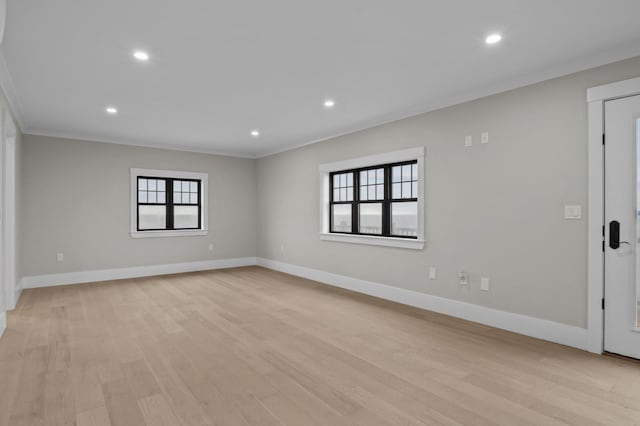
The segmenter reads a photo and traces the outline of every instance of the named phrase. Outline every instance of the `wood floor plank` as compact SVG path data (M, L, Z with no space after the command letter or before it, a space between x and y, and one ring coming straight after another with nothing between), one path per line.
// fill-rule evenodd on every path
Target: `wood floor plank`
M258 267L241 268L98 283L25 290L16 309L8 314L7 329L0 342L0 426L9 425L304 425L620 425L640 424L640 363L596 355L477 324L335 288Z

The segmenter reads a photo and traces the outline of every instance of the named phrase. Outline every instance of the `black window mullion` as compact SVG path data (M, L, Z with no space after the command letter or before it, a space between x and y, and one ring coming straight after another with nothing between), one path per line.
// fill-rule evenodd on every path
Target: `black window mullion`
M360 233L359 224L359 212L360 190L360 173L357 171L353 171L353 181L354 185L353 192L354 190L352 201L352 233Z
M166 225L168 230L174 230L173 200L173 183L174 179L166 179L165 186L166 184L167 194L165 195L166 207Z
M391 197L391 166L384 166L384 176L383 199L382 222L382 236L391 236L391 205L390 201Z

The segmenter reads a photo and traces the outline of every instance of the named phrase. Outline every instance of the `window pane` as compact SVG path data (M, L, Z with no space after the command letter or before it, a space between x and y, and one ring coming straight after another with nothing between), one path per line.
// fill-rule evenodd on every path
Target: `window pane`
M332 216L332 232L351 232L351 211L352 213L351 205L333 205Z
M347 176L347 186L353 186L353 173L348 173Z
M402 168L402 180L405 181L410 181L411 179L411 165L403 165Z
M359 223L360 227L359 232L369 234L382 234L382 203L370 204L359 204Z
M199 192L198 191L198 188L197 190L198 183L196 182L190 182L190 192L195 193Z
M411 198L411 183L409 182L403 182L402 185L402 198Z
M181 191L181 182L179 181L175 181L174 179L173 186L174 191Z
M367 176L367 172L365 171L361 171L360 174L360 185L367 185L368 183Z
M181 184L182 192L189 192L189 182L185 181L182 181Z
M360 198L361 200L366 201L368 200L368 191L367 186L361 186L360 191Z
M345 188L341 188L340 191L340 197L342 201L346 201L347 197L347 189Z
M143 205L138 207L139 211L138 222L139 229L143 230L154 229L166 229L166 206L153 206Z
M401 180L401 166L394 166L392 169L392 182L400 182Z
M368 189L368 199L371 200L375 200L376 198L375 186L369 186Z
M353 201L354 188L353 187L349 187L347 188L346 201Z
M147 198L148 198L147 202L152 203L156 203L156 192L148 192L148 194Z
M198 194L196 193L191 193L190 196L190 200L191 204L198 204Z
M412 198L418 198L417 183L418 182L412 182Z
M148 190L153 191L157 190L156 189L156 180L151 180L151 179L147 181L148 189Z
M198 206L174 206L174 228L198 228Z
M138 179L138 190L146 190L147 188L147 179Z
M141 203L146 203L147 201L147 192L145 191L139 191L138 194L138 202Z
M190 199L190 195L187 191L186 193L182 193L181 200L182 200L181 203L184 204L189 204Z
M417 164L412 164L412 180L418 180L417 175Z
M340 198L340 190L337 188L336 187L333 191L333 201L341 201Z
M160 191L165 191L165 181L163 180L157 180L157 190Z
M391 209L392 221L391 232L393 235L404 236L417 236L417 202L401 202L399 203L392 203Z
M346 174L341 174L340 177L340 187L346 187Z
M381 184L385 183L384 182L384 169L377 169L376 172L376 183Z
M392 189L392 198L397 199L402 198L401 188L401 184L399 183L394 183Z
M159 203L163 203L163 205L166 201L165 192L158 192L157 195L157 202Z
M371 184L375 184L376 176L376 170L368 170L368 183Z
M384 198L384 185L376 185L376 199L381 200L385 199Z

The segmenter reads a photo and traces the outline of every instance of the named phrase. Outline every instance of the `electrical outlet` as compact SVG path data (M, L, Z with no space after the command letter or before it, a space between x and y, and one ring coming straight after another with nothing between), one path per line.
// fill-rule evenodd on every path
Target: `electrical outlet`
M464 286L468 285L468 273L464 271L460 271L458 276L459 282L459 284Z
M488 292L490 287L490 282L489 278L485 277L482 277L481 280L480 286L480 290Z
M429 270L429 279L434 280L437 278L436 268L434 267L430 267Z
M481 144L485 144L489 143L489 133L487 132L483 132L481 135Z
M465 139L465 147L471 147L473 143L472 136L466 136Z
M57 261L59 262L63 262L64 260L64 254L62 253L57 253Z

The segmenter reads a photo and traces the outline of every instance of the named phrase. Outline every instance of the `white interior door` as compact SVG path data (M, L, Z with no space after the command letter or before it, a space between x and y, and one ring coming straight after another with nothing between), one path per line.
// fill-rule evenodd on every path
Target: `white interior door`
M605 224L604 228L605 256L605 275L604 350L609 352L640 359L640 337L638 301L640 285L639 249L640 235L640 95L605 102L605 129L606 141L604 149L605 155Z

